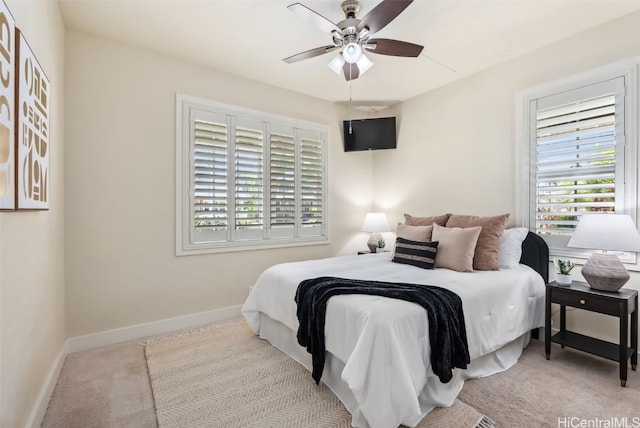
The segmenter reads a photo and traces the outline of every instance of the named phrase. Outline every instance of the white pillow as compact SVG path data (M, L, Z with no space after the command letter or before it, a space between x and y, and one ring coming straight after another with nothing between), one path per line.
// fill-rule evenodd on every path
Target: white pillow
M522 253L522 244L528 233L528 229L523 227L516 227L514 228L506 229L501 238L501 242L498 259L499 268L508 269L515 268L519 263Z

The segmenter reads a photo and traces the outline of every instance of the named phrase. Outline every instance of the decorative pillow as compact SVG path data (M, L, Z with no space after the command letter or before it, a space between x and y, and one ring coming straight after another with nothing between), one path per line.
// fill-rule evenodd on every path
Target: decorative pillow
M423 226L411 226L406 224L398 223L397 230L397 236L405 239L414 241L425 242L431 241L433 225Z
M473 268L477 270L498 270L498 255L500 247L501 238L510 214L504 214L491 217L483 217L463 215L451 215L448 220L446 226L449 227L459 227L463 228L481 226L482 230L478 239L475 251L473 263Z
M476 246L482 227L480 226L465 228L444 227L434 224L433 228L432 239L433 242L439 242L436 260L435 267L441 267L463 272L471 272L473 269L473 259Z
M516 227L514 228L506 229L502 236L498 258L499 268L508 269L514 268L519 264L522 254L522 244L528 233L528 229L523 227Z
M426 217L415 217L405 213L404 215L405 219L405 224L415 226L421 226L431 225L435 223L441 226L445 226L450 215L451 214L446 214L438 216Z
M396 240L394 255L392 261L394 262L416 266L425 269L433 269L434 267L437 252L438 242L424 242L414 241L398 237Z

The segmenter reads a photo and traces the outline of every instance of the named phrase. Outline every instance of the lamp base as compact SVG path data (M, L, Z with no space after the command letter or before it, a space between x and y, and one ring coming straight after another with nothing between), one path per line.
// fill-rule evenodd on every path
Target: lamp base
M583 267L581 273L591 288L604 291L616 292L629 280L630 276L623 264L615 254L601 253L594 253L587 261Z
M372 233L370 236L368 242L367 240L367 245L371 253L376 253L377 244L378 240L382 239L382 235L379 233Z

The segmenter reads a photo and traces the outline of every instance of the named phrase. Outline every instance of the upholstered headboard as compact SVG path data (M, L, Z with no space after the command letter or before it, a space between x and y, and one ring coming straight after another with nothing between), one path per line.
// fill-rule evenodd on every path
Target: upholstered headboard
M525 239L522 244L522 255L519 263L529 266L538 272L542 277L547 285L549 281L549 250L545 241L538 235L530 231L529 231Z

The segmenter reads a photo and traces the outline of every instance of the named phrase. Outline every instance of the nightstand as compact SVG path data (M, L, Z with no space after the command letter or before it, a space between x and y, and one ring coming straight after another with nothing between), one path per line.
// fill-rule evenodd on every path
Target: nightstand
M551 342L570 347L618 362L620 366L620 386L626 386L627 374L627 361L630 357L632 370L636 371L637 363L638 325L638 291L629 289L622 289L618 292L607 292L593 289L585 282L574 281L570 286L560 286L554 281L546 285L545 322L545 349L546 359L550 360ZM566 306L613 316L619 318L619 343L616 344L566 330ZM551 336L551 303L560 304L560 329L555 335ZM628 319L630 314L631 322L631 346L628 348L629 324Z

